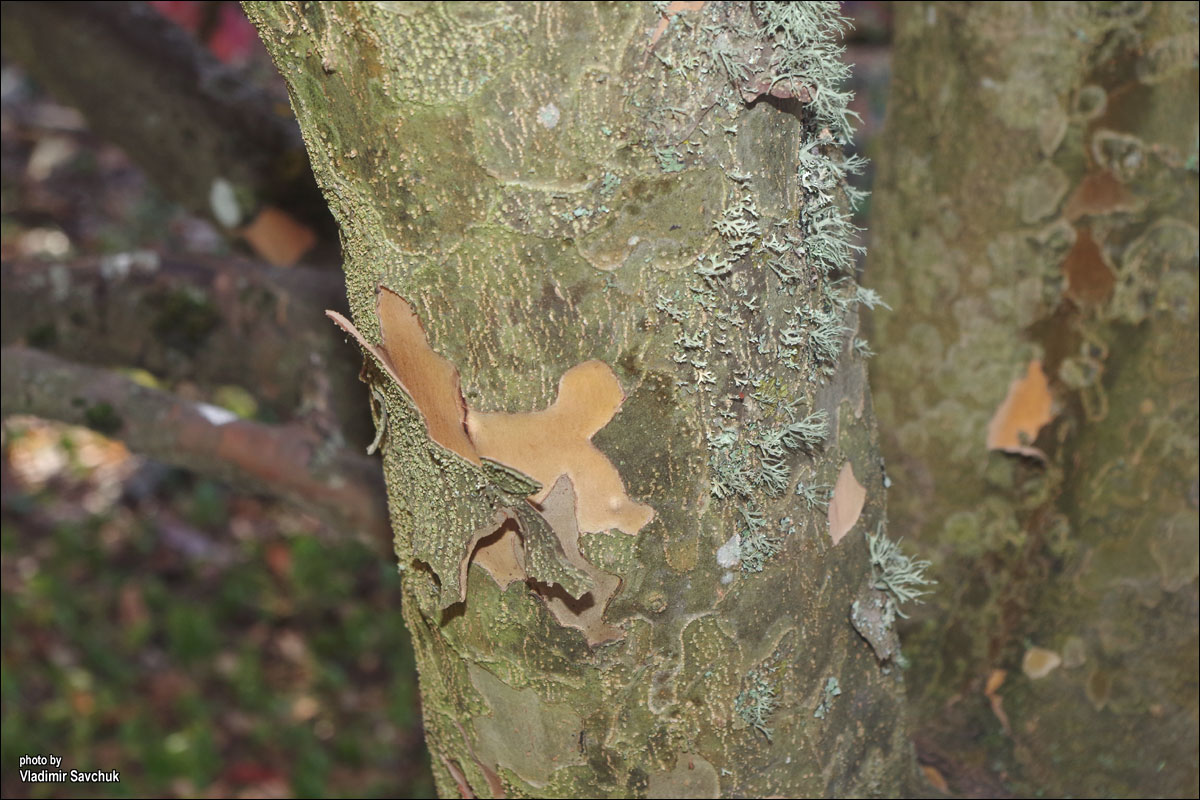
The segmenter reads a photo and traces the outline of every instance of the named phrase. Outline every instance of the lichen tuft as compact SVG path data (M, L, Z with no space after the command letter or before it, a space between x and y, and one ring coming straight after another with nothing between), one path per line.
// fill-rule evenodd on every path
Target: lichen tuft
M868 534L868 539L874 587L887 593L894 606L895 613L902 617L907 617L898 607L905 602L923 602L920 598L932 592L922 587L935 585L936 581L928 579L924 573L932 564L927 560L917 560L903 554L900 549L899 542L893 542L882 532L882 522L875 535Z

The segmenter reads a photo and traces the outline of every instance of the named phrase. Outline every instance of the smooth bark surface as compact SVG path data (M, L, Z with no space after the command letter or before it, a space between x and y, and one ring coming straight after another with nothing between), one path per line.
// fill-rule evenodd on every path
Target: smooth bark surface
M403 611L417 650L426 732L443 796L812 796L898 793L912 776L900 671L895 667L890 596L875 588L866 533L883 533L884 492L854 308L862 297L851 278L845 219L838 207L844 121L828 110L838 103L831 9L804 4L613 4L248 3L246 7L288 83L317 177L342 228L352 322L341 322L365 348L406 595ZM836 534L824 506L835 483Z
M895 72L874 205L870 282L896 310L876 318L878 356L871 368L892 489L891 528L934 558L942 590L914 620L906 638L923 754L945 771L955 792L1006 774L1021 792L1099 796L1195 794L1197 777L1197 7L1194 3L902 4L897 7Z

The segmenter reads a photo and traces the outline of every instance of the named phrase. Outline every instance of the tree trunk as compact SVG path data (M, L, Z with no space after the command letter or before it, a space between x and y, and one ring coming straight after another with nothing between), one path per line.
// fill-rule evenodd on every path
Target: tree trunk
M856 288L844 201L846 123L836 4L579 4L246 4L289 87L315 172L342 230L352 322L338 319L366 350L409 624L417 651L426 733L442 795L669 796L860 795L903 792L912 764L891 618L921 566L885 549L883 487L855 308L874 297Z
M906 636L921 732L917 743L934 760L955 750L962 762L986 763L1015 781L1019 791L1097 796L1194 794L1197 780L1197 11L1194 3L902 4L897 9L894 83L874 205L871 283L897 310L877 319L879 350L872 371L893 493L891 528L932 553L943 588ZM974 778L965 771L950 787L965 792Z

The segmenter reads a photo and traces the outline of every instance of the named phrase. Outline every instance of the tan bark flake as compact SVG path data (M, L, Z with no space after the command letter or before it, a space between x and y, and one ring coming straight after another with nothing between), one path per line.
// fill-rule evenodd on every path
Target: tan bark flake
M567 560L587 574L595 588L579 598L573 598L559 587L547 587L539 584L534 587L560 624L577 628L584 633L590 646L622 638L625 632L620 628L610 625L603 620L603 613L621 585L620 577L600 570L585 559L579 547L580 530L577 524L576 497L570 479L564 474L553 486L543 505L542 515L558 537Z
M461 391L457 369L430 347L426 334L411 305L396 293L381 285L377 297L377 309L383 340L381 347L367 341L348 320L336 312L327 310L326 315L356 339L362 347L373 354L392 378L401 386L411 399L424 420L428 434L432 440L477 465L481 463L478 454L467 435L465 427L466 407Z
M858 521L865 503L866 489L855 478L851 464L847 462L840 471L829 505L828 512L829 529L833 544L837 545Z
M559 585L541 583L527 572L523 535L513 509L497 510L492 523L474 532L460 566L460 588L465 601L469 564L478 562L503 590L516 581L528 581L561 624L581 629L591 645L623 637L623 630L603 622L602 614L620 586L620 578L595 568L579 550L579 533L618 530L633 536L655 516L652 508L629 498L616 467L592 443L590 438L610 421L625 399L624 393L612 369L602 361L586 361L562 375L556 400L548 409L529 413L478 412L468 408L462 396L457 368L431 348L422 325L408 302L387 287L379 287L377 308L384 344L372 346L343 315L327 310L327 315L361 344L409 396L424 420L430 439L477 465L484 457L528 475L545 488L528 498L559 539L564 560L591 578L593 589L576 598Z
M1053 419L1053 398L1040 360L1032 360L1029 365L1025 376L1012 382L1006 397L998 408L988 426L986 442L988 450L996 450L1029 456L1045 460L1045 453L1032 445L1042 427Z
M517 520L508 513L497 511L493 524L476 531L467 548L468 556L463 559L460 570L461 599L466 600L468 570L471 563L477 563L486 570L503 592L511 583L526 580L525 561Z
M479 454L513 468L535 479L545 488L532 498L540 504L550 495L550 488L560 476L567 476L576 493L579 529L588 532L601 532L616 528L628 534L636 534L654 517L653 508L629 499L617 469L591 442L591 437L608 423L624 400L624 394L611 368L602 361L587 361L569 370L560 379L558 398L550 407L540 412L508 414L468 411L467 428Z
M985 682L984 693L995 716L998 720L1006 734L1011 735L1011 729L1008 717L1003 707L1003 698L998 691L1005 681L1007 676L1007 671L1002 669L993 669L989 674Z
M575 366L561 376L557 400L543 411L524 413L481 412L468 409L462 396L457 368L430 347L425 331L409 303L388 288L379 286L378 307L383 346L372 345L344 316L329 310L325 314L376 357L390 376L406 391L424 420L429 438L478 466L482 456L529 475L545 488L531 498L540 504L560 475L568 476L577 493L580 529L595 533L615 528L632 535L641 530L654 516L652 507L629 499L616 467L591 442L591 437L610 421L624 400L624 393L610 366L594 359Z
M1025 652L1022 662L1022 670L1029 678L1035 680L1043 678L1059 667L1062 663L1062 657L1055 651L1035 646L1030 648Z

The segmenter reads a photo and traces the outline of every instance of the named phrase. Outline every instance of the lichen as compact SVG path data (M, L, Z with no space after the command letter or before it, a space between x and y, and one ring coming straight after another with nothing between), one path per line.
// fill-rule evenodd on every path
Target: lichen
M851 118L858 116L847 107L854 94L840 88L850 75L850 67L843 59L844 48L838 43L850 20L840 15L840 2L809 3L775 2L755 2L755 10L762 21L760 32L773 45L769 68L772 75L771 84L788 83L794 95L806 88L811 98L810 107L820 128L829 128L839 143L848 144L852 136Z
M813 715L816 719L824 719L831 709L835 698L843 694L836 676L830 676L827 680L823 689L821 701Z
M927 560L917 560L903 554L898 543L889 539L883 531L881 524L875 535L868 535L869 548L873 579L875 588L887 593L894 605L896 613L903 618L907 616L898 608L905 602L923 602L920 598L931 593L926 587L938 583L926 577L925 573L932 563Z
M761 572L766 560L778 553L782 545L782 536L768 525L762 513L748 504L739 506L739 558L743 570L750 572Z
M743 684L745 687L735 700L735 709L745 722L771 741L773 730L767 724L770 717L778 707L779 703L774 687L760 670L752 670L746 674Z
M828 485L820 485L798 480L794 494L801 498L807 509L814 510L828 507L829 502L832 491L832 487Z
M853 627L872 648L880 663L886 663L899 656L899 637L895 630L896 608L894 601L884 593L864 584L851 606L850 619Z

